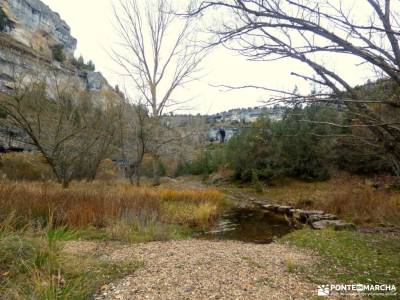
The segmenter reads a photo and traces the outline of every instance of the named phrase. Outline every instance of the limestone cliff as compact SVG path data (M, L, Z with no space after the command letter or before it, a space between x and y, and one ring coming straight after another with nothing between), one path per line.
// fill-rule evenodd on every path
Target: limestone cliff
M66 22L62 20L58 14L54 12L46 5L39 0L0 0L0 92L8 92L12 87L12 81L16 75L37 74L43 74L56 71L62 76L73 77L81 89L85 89L93 92L114 91L108 83L102 75L102 74L81 66L77 66L74 54L78 40L71 36L70 29ZM55 56L55 49L57 49L58 54L62 59Z
M72 81L77 90L90 91L97 101L102 101L102 97L110 93L116 93L101 73L95 71L86 65L79 63L74 57L77 41L71 34L69 25L61 19L60 15L52 11L49 7L39 0L0 0L0 93L8 94L12 92L16 78L38 76L51 84L52 78L47 74L57 74L58 79ZM1 136L10 131L0 128L0 153L3 142Z
M16 40L35 50L49 53L50 47L57 45L62 45L67 55L72 56L76 48L77 40L70 35L70 27L62 20L58 14L54 12L46 5L39 0L0 0L0 30L8 33Z

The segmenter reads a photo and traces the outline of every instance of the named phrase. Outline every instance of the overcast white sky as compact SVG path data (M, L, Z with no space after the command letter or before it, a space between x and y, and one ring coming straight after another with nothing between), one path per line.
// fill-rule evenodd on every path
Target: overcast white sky
M308 88L308 84L290 76L291 71L301 71L303 67L292 61L264 62L250 62L230 51L221 48L211 54L204 63L203 72L205 76L198 82L193 83L179 94L189 98L195 97L191 104L191 113L214 113L234 108L256 106L260 105L260 101L266 98L265 92L250 90L245 90L230 92L223 92L216 88L210 87L209 84L218 84L241 85L249 84L266 86L271 88L292 90L296 84L303 90ZM78 39L78 44L76 56L82 55L87 60L93 60L98 71L101 71L112 85L121 84L122 80L116 73L117 69L107 53L111 48L115 39L112 11L112 0L42 0L61 16L71 27L73 36ZM335 69L347 73L349 80L353 83L359 83L365 81L367 77L364 71L354 65L359 62L341 58L329 63L334 64Z

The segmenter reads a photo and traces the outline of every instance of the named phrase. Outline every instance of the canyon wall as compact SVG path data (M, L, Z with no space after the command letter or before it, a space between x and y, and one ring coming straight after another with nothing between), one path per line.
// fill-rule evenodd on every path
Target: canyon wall
M55 81L70 84L76 91L87 91L91 93L93 100L100 102L111 94L116 97L122 97L109 84L100 72L95 72L93 66L80 63L74 56L77 44L77 40L71 35L71 30L67 23L61 19L60 15L52 10L40 0L0 0L0 94L12 94L18 84L38 79L45 82L49 88L47 92L50 98L54 97L51 86ZM12 129L11 131L0 124L0 153L5 140L9 141L11 136L18 135L19 131Z

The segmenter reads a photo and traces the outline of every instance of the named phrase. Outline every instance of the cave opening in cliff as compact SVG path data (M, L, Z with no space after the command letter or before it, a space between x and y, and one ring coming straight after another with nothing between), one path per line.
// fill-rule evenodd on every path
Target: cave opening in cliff
M0 32L7 32L11 30L12 28L12 24L11 22L3 11L4 10L0 9Z

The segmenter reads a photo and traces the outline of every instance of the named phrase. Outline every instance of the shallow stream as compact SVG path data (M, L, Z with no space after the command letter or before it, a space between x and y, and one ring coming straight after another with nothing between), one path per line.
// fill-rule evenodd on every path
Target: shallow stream
M255 243L269 243L278 238L294 230L294 229L284 217L268 213L256 208L236 208L224 215L223 215L214 229L201 235L200 239L221 240L236 240Z

